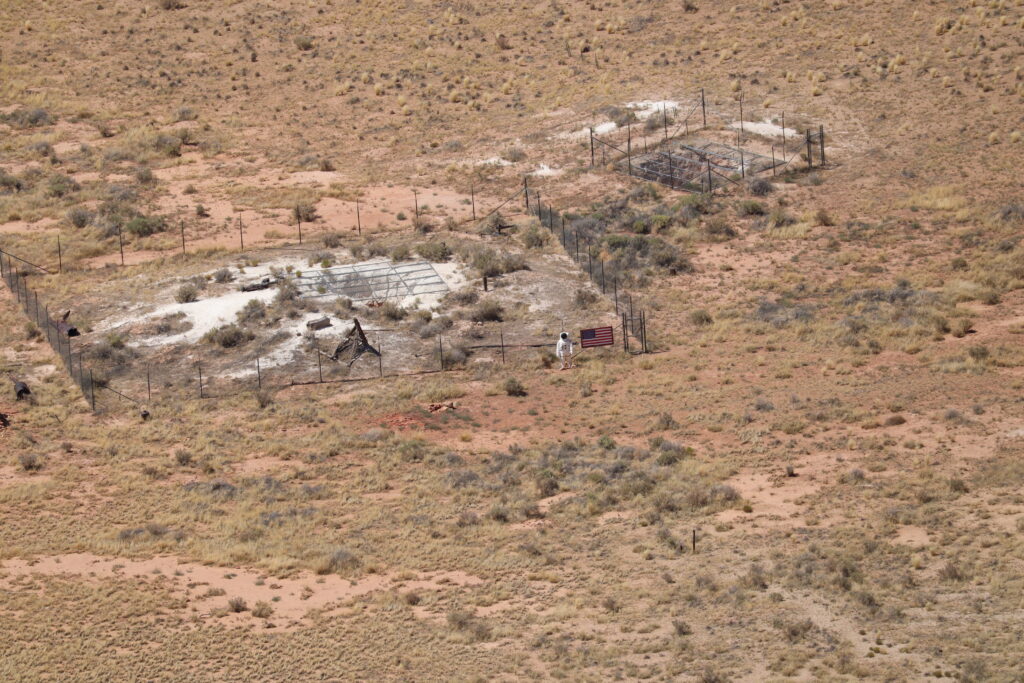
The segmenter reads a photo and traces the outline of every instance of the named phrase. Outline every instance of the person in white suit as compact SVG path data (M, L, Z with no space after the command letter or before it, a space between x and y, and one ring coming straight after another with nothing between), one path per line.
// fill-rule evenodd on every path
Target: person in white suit
M561 370L573 367L573 349L574 345L567 332L562 332L556 345L556 354L561 362Z

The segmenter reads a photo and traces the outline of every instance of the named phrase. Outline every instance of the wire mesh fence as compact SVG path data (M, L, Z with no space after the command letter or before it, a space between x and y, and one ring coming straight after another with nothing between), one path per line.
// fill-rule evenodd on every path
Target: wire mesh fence
M712 193L721 188L740 183L743 179L770 171L774 175L797 160L805 160L807 169L826 164L824 126L806 126L802 134L786 127L785 112L744 109L743 97L738 98L736 112L710 108L702 88L691 105L684 103L674 111L686 112L682 119L670 123L667 109L663 103L661 111L651 113L638 134L633 134L634 124L625 125L625 140L602 137L592 127L589 132L590 166L609 166L620 173L661 184L676 190L695 193ZM693 134L711 129L730 130L735 136L735 144L706 140L691 140ZM743 145L752 138L766 138L758 143L765 148L761 153ZM767 133L778 138L768 139Z

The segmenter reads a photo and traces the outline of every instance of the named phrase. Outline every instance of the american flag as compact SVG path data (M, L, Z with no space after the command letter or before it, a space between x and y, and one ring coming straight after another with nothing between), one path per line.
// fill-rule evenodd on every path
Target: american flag
M584 348L614 345L614 338L613 329L610 325L606 327L602 327L580 330L581 347Z

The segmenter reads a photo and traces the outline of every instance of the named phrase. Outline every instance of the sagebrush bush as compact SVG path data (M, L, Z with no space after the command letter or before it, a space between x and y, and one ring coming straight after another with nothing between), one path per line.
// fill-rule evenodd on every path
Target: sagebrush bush
M73 227L81 229L87 226L92 222L94 215L92 212L83 208L77 207L69 210L66 215L69 222Z
M296 205L293 207L292 214L293 218L302 222L314 222L319 217L315 206L307 203L301 203Z
M408 315L408 311L393 301L386 301L377 309L380 316L386 320L397 321L404 319Z
M203 341L215 344L224 348L233 348L243 345L255 337L253 333L243 328L236 324L232 323L212 329L203 336Z
M194 283L185 283L179 287L175 295L175 300L179 303L186 303L195 302L198 298L199 289Z
M449 260L453 253L444 241L438 240L431 240L417 245L416 251L419 256L431 262L445 262Z
M527 395L526 387L517 379L513 377L510 377L505 380L502 386L503 389L508 396L518 397L522 397Z
M324 235L322 239L324 246L329 249L335 249L341 246L342 242L342 237L339 233L331 232Z
M689 319L692 324L699 326L706 326L712 324L713 318L707 310L703 309L699 309L692 311L689 315Z
M492 301L485 301L476 306L470 313L470 319L475 322L499 322L503 320L504 314L504 309L498 302Z
M316 573L322 575L336 573L340 573L353 570L362 565L361 561L355 554L344 548L339 548L323 558L316 569Z
M764 196L772 192L774 189L772 182L764 178L753 178L748 184L748 191L755 196Z

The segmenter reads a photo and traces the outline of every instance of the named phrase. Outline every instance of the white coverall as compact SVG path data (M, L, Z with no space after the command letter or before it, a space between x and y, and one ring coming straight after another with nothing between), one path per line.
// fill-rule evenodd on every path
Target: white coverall
M564 368L573 366L572 365L573 343L571 338L559 338L556 347L556 355L561 361L563 370Z

